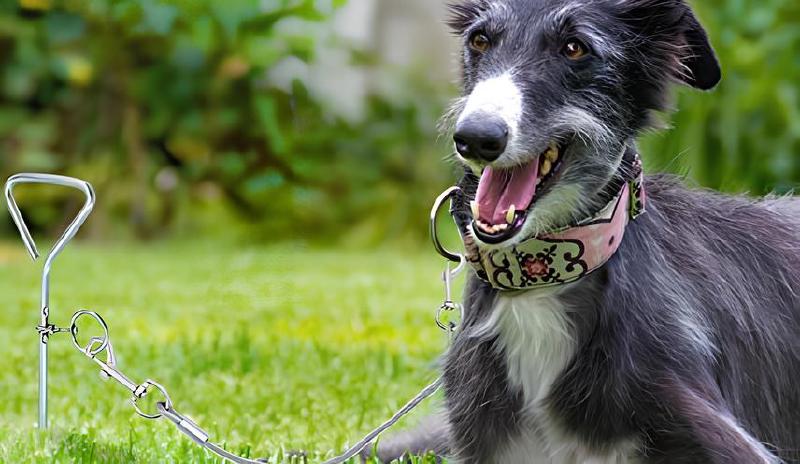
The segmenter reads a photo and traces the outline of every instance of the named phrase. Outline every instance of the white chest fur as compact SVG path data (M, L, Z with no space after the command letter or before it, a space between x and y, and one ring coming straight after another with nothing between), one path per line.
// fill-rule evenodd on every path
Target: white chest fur
M554 425L552 419L542 405L552 386L576 353L576 345L567 310L553 292L531 292L509 296L498 296L493 309L492 316L483 330L497 335L499 346L504 352L508 368L508 379L511 386L523 392L525 407L523 414L526 420L525 430L520 436L501 447L502 451L496 458L496 463L513 464L539 463L546 464L622 464L630 462L626 459L630 446L621 446L620 450L599 456L592 453L575 439L567 436Z

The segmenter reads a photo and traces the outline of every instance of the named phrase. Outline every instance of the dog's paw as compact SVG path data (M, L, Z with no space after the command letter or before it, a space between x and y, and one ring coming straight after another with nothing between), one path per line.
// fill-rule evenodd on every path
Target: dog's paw
M450 452L449 427L442 413L425 418L417 428L390 435L386 438L379 441L377 445L371 444L362 451L361 456L362 462L370 464L388 464L394 462L405 464L412 461L411 457L423 456L432 458L420 460L414 459L412 460L426 464L433 462L442 462L440 457L435 458L431 456L447 456Z
M362 464L388 464L400 460L400 462L406 462L401 460L405 458L406 451L400 452L396 450L387 449L387 447L382 445L376 445L375 443L371 443L361 451L360 456Z

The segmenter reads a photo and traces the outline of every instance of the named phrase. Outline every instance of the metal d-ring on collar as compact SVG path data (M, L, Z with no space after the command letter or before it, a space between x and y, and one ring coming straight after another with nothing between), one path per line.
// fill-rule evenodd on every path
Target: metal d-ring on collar
M436 200L431 211L430 220L430 235L436 250L440 255L452 262L459 263L466 263L465 258L463 254L450 252L440 241L438 232L437 219L439 213L447 200L452 201L453 196L462 190L457 186L453 186L444 191Z

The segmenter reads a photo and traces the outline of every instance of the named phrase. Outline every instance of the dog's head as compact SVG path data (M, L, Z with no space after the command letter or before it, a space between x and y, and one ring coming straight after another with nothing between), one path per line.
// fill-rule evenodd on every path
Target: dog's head
M458 158L482 176L472 208L475 234L484 247L508 243L582 219L596 210L601 193L619 171L625 148L640 131L650 125L653 112L667 110L670 83L678 82L708 91L720 81L721 71L707 35L684 0L469 0L452 6L451 26L463 41L463 97L456 102L449 116Z

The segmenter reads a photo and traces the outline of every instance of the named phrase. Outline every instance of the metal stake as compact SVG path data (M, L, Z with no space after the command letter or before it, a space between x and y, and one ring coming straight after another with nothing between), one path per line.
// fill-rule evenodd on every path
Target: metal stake
M86 197L84 205L76 217L70 224L48 254L42 271L40 317L40 325L36 328L40 335L39 356L39 396L38 427L45 430L48 426L48 397L47 393L48 377L48 340L52 334L70 330L58 328L50 322L50 304L49 299L50 273L54 260L74 237L91 213L95 203L95 192L89 183L74 178L45 174L22 173L9 178L5 187L5 195L9 210L21 236L27 250L34 261L40 256L36 245L24 220L13 195L13 188L19 184L45 184L70 187L82 191Z

